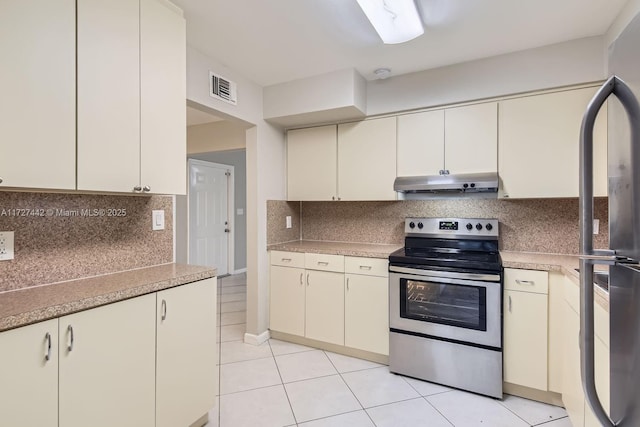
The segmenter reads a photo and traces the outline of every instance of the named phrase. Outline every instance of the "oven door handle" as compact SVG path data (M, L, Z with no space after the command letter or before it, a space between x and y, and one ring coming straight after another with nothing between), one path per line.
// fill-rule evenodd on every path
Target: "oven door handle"
M440 271L420 269L389 265L389 272L409 274L437 279L447 278L448 279L461 279L481 281L493 281L498 282L501 280L499 274L488 274L466 273L458 272Z

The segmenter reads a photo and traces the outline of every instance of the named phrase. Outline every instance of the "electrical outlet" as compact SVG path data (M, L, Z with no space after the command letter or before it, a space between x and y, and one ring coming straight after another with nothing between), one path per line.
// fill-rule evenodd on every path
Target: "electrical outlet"
M594 235L598 235L599 233L599 219L594 219L593 222L593 233Z
M152 230L164 230L165 228L165 223L164 210L152 210Z
M14 260L14 231L5 231L0 233L0 260Z
M292 217L290 216L286 216L286 228L288 229L292 228Z

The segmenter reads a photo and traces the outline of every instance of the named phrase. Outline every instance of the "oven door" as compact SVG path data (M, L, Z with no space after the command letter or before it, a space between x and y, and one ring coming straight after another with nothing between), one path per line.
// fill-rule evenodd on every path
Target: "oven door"
M389 278L390 328L398 332L422 335L438 339L471 344L498 349L502 348L502 326L501 279L499 274L487 275L435 271L391 266Z

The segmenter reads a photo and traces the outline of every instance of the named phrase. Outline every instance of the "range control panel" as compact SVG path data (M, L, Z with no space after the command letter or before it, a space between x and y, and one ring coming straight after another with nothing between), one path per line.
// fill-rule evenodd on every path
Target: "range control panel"
M490 237L498 237L499 223L498 219L476 218L405 218L405 234L410 235L418 235L426 237L439 237L464 238L469 236Z

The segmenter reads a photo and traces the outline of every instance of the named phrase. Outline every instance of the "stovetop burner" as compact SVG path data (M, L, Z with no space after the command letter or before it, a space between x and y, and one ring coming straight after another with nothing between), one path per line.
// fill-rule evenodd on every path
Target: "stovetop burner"
M425 269L436 269L468 271L484 271L499 272L502 267L501 260L498 249L498 221L494 219L428 218L407 218L405 222L405 247L394 252L389 257L390 265L417 267Z

